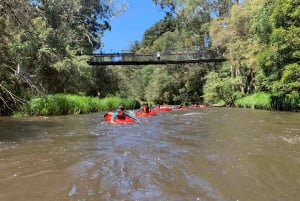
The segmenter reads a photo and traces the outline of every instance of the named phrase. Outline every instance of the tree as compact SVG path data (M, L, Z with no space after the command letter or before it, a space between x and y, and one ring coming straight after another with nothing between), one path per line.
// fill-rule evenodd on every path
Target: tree
M262 47L258 57L262 70L269 84L268 90L276 93L280 92L285 94L294 93L300 93L299 82L300 78L298 73L295 73L299 70L300 48L300 27L299 16L300 4L298 1L284 0L274 0L272 1L266 1L264 6L268 8L267 10L261 9L261 12L257 13L257 16L264 16L268 17L268 21L263 24L267 24L268 32L264 29L255 29L257 35L260 39L261 45ZM289 76L294 72L294 76ZM256 26L261 28L262 26ZM264 33L267 36L263 36Z
M108 19L119 12L121 10L116 10L112 1L84 0L79 1L73 0L60 1L56 0L51 1L47 0L29 0L25 1L7 0L1 0L0 7L1 12L0 16L1 36L0 55L1 59L0 66L0 77L4 77L0 85L0 100L1 104L0 113L8 113L14 110L17 106L23 102L22 98L26 98L34 94L63 92L70 93L81 93L86 94L91 91L90 87L95 87L95 83L91 81L92 72L90 67L87 63L88 58L82 54L88 54L101 45L100 41L103 31L109 29Z
M175 29L175 20L172 16L167 14L165 18L156 23L144 32L143 37L141 44L141 48L151 47L156 39L157 39L165 33L168 32L173 32Z
M155 68L153 75L154 79L149 84L145 90L146 91L145 96L146 100L152 100L159 103L167 103L172 102L173 96L173 92L172 88L174 79L166 70L167 67L162 67L160 68Z
M193 46L197 46L202 48L206 48L210 46L210 42L208 38L208 33L207 26L203 26L211 20L210 13L211 9L209 1L203 0L199 0L193 1L189 0L167 1L161 0L159 1L153 1L158 5L160 5L163 9L167 9L166 13L171 16L173 16L174 20L175 20L173 24L175 29L179 34L176 34L179 39L177 43L182 43L175 46L186 48Z
M29 34L31 33L25 33L24 30L30 28L30 24L27 20L32 16L31 9L27 5L28 1L7 1L5 0L0 2L0 27L1 25L0 34L0 104L0 114L8 114L12 113L15 108L23 104L26 101L22 98L26 97L26 92L31 92L26 89L29 87L33 89L35 88L31 81L27 75L21 72L20 68L21 68L22 55L24 52L22 49L28 45L22 42L26 39L22 35Z
M226 103L230 105L234 104L234 100L242 93L250 93L255 89L254 80L255 71L258 71L258 66L255 58L258 51L258 43L253 39L253 35L251 32L251 26L250 22L253 15L253 11L257 8L253 6L253 2L246 1L243 5L235 4L231 7L230 13L228 17L224 16L213 20L210 25L210 34L212 41L212 47L219 50L228 60L229 66L223 67L222 70L228 71L227 75L217 74L224 83L224 88L222 91L219 85L215 89L209 86L205 87L205 93L219 93L217 97L223 99ZM208 76L206 84L216 81L217 84L219 80L215 78L216 74L213 76ZM214 92L209 92L210 88Z

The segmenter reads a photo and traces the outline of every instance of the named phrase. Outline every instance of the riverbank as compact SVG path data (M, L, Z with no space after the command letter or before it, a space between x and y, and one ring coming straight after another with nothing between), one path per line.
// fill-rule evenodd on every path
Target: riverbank
M94 97L89 97L77 95L65 94L56 94L50 95L36 97L32 99L26 104L20 108L20 110L15 112L14 116L57 116L62 115L83 114L95 112L107 111L117 109L118 105L122 105L128 109L135 109L140 107L140 103L134 99L128 98L112 97L108 97L101 99Z
M54 94L52 95L40 96L33 98L26 104L22 106L19 110L14 113L14 116L58 116L62 115L83 114L95 112L108 111L114 110L119 105L123 105L127 109L135 109L140 108L140 102L136 100L129 98L112 97L108 97L101 99L94 97L90 97L77 95L67 94ZM235 102L235 106L241 108L263 109L266 110L288 111L299 112L300 110L300 101L299 94L294 96L289 96L277 95L259 92L239 99Z
M288 111L299 112L300 110L300 99L299 94L290 95L272 94L260 92L259 93L255 93L251 95L238 99L235 103L236 106L242 108L262 109L267 110Z

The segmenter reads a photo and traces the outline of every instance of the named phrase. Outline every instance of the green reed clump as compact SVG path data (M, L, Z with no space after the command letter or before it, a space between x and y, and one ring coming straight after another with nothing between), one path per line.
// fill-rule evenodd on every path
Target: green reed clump
M245 108L262 109L272 110L287 111L300 111L300 98L299 93L285 94L271 94L259 92L239 99L235 102L236 106Z
M271 100L271 95L267 93L259 92L257 93L251 94L251 95L240 98L235 101L235 105L238 107L245 108L260 109L264 109L268 110L272 109Z
M280 94L272 95L271 98L271 104L274 109L282 111L300 111L300 98L299 93L295 92L296 93L288 94Z
M112 110L116 109L118 105L123 105L126 109L128 108L133 109L139 107L139 103L136 100L128 98L123 99L118 97L110 97L101 99L94 97L89 97L76 95L64 94L53 94L55 95L50 95L32 98L29 103L23 106L15 115L24 116L24 115L35 116L46 116L57 115L80 114L104 111L108 110Z

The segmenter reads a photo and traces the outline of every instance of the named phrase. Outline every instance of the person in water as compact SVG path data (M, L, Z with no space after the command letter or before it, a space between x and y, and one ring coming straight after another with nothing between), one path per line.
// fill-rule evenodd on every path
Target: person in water
M149 103L144 103L142 108L141 109L142 113L150 113L150 108L148 104Z
M137 120L135 121L139 121L139 119L135 116L125 111L123 106L119 106L117 110L112 114L111 121L114 121L115 118L121 119L125 119L126 117L127 116L132 119Z
M155 104L157 105L153 107L152 110L159 110L160 108L160 104L158 103L159 104Z

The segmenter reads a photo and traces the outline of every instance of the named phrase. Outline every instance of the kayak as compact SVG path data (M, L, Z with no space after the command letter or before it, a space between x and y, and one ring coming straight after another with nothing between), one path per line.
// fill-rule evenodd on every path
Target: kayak
M148 113L147 113L140 111L136 112L135 115L139 117L144 117L155 116L157 112L153 110L152 110Z
M157 111L158 112L163 111L161 112L167 111L171 111L172 109L172 107L166 106L160 106L162 107L157 107L153 109L153 111Z
M174 108L171 110L187 110L187 108L186 107L183 107L179 108Z
M192 105L188 107L191 108L196 109L201 108L206 108L209 106L207 105Z
M127 116L123 119L116 118L112 121L114 122L111 122L111 118L113 113L111 112L109 112L105 114L104 117L105 121L108 122L119 124L123 124L134 123L137 121Z

